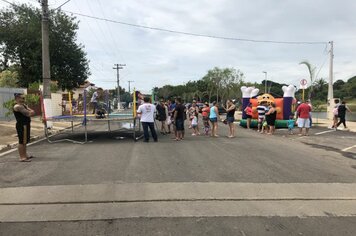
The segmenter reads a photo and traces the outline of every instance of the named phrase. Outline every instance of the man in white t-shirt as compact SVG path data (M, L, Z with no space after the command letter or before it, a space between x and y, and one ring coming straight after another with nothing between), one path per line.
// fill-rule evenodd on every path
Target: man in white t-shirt
M144 97L144 103L138 107L137 113L140 118L142 125L144 133L144 142L149 142L149 137L148 128L150 128L151 133L155 143L156 142L158 141L156 132L154 126L154 116L156 109L156 108L152 103L151 105L150 100L148 97Z

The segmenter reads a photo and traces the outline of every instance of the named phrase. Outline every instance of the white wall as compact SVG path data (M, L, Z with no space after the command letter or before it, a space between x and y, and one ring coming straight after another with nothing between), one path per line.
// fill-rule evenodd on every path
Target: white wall
M62 106L61 108L62 100L62 94L56 93L51 93L52 104L51 108L52 106L52 116L58 116L62 115Z
M22 93L26 94L27 93L27 89L23 88L0 88L0 119L5 119L5 113L9 112L8 111L7 109L3 107L3 103L4 103L10 100L14 99L14 93ZM11 119L15 117L12 115L8 118Z

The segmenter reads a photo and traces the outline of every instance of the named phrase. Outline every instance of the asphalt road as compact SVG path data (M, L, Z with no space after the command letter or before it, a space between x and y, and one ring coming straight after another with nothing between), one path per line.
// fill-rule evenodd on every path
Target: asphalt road
M228 183L250 183L254 184L283 183L289 184L304 183L331 183L356 183L356 133L314 128L308 137L300 137L296 135L288 135L286 130L278 130L275 136L265 135L241 128L237 128L237 137L232 139L227 138L227 127L220 123L220 137L191 136L188 128L185 140L177 142L167 136L159 135L159 142L144 143L140 141L136 142L117 132L113 132L109 135L105 132L96 132L89 135L90 142L83 145L64 142L52 144L43 141L29 146L29 152L37 157L30 163L20 163L17 159L17 153L13 152L0 157L0 188L13 187L16 191L28 186L62 186L107 184L172 183L176 184L193 183ZM311 214L304 217L298 213L287 216L255 214L254 216L219 213L219 217L213 213L194 216L175 215L173 210L172 215L151 217L147 215L141 217L112 219L72 221L64 218L55 221L15 222L4 222L0 224L0 235L21 235L22 229L27 229L27 235L105 235L118 233L126 235L287 235L354 235L356 219L354 215ZM101 124L93 129L105 131L105 125ZM65 137L82 138L79 134L69 134ZM209 196L201 195L202 200ZM251 211L257 207L251 205ZM319 202L315 202L316 209Z

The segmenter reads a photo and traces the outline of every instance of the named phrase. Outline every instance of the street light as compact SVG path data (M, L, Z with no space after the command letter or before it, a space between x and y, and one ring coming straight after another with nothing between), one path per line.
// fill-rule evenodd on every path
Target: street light
M267 93L267 72L265 71L262 72L265 74L265 93Z

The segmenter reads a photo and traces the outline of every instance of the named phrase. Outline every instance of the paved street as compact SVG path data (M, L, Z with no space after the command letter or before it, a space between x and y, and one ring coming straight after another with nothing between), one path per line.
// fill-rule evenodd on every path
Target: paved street
M113 132L109 135L105 132L90 133L89 138L92 142L83 145L64 142L53 144L42 141L29 146L30 153L37 157L30 163L18 163L16 151L0 156L0 235L21 235L26 229L26 235L68 235L208 235L353 235L356 229L356 132L334 131L319 127L312 129L310 136L287 135L287 130L278 130L275 136L264 135L241 128L237 128L237 138L227 139L227 127L220 123L220 137L212 138L203 136L193 137L188 129L185 140L178 142L161 135L158 143L135 142L128 138L120 139L121 133ZM105 124L93 127L98 130L104 130ZM82 138L76 134L67 137Z

